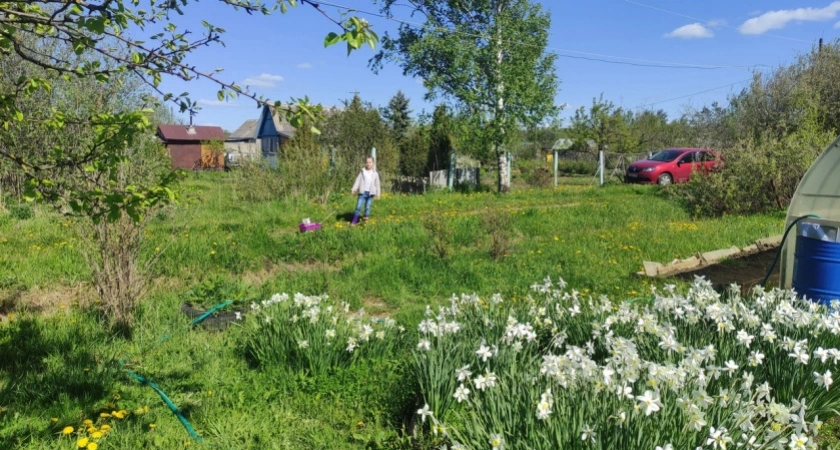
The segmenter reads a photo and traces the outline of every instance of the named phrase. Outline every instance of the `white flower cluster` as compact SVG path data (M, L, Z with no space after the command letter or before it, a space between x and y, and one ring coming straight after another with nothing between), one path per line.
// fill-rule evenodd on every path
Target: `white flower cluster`
M470 411L519 409L518 404L540 398L530 406L536 425L499 429L498 421L473 413L463 413L455 422L461 425L449 431L452 441L479 446L481 436L505 436L507 442L551 442L546 448L569 446L570 434L561 430L576 430L576 442L619 442L621 429L652 430L643 436L668 436L667 442L649 442L649 448L729 448L814 449L821 422L813 411L840 407L840 394L833 389L833 368L840 360L840 313L836 304L829 308L799 300L792 291L757 289L751 299L741 298L734 289L727 297L713 290L709 282L699 277L683 295L672 286L653 291L652 305L618 304L604 297L584 298L576 291L567 292L565 282L554 283L549 279L532 287L533 295L524 301L504 301L496 294L488 302L475 295L455 297L433 317L431 307L420 324L419 365L436 363L424 393L441 423L464 407L447 405L472 404ZM517 390L492 391L495 386L520 386L524 381L538 392L529 400ZM443 363L451 375L434 378ZM448 395L435 395L437 389L450 389ZM444 352L449 359L436 358L436 352ZM526 433L545 433L538 438ZM806 409L806 398L814 405Z

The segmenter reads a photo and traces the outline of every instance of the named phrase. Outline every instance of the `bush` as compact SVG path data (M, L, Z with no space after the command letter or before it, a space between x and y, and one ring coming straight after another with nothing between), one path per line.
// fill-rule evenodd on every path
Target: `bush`
M594 449L712 448L712 442L725 442L729 447L786 448L791 440L814 445L821 423L817 416L840 407L840 389L832 388L831 369L840 357L840 317L812 303L799 301L791 291L757 291L752 299L741 298L738 288L721 297L706 280L697 279L687 292L677 293L672 287L654 294L653 306L616 305L606 297L586 298L565 288L565 282L536 284L526 300L471 296L453 297L449 306L427 314L418 327L421 334L415 353L417 375L425 406L416 412L426 427L436 433L446 429L453 448L475 448L544 449Z
M562 160L558 162L558 173L566 175L594 175L597 171L597 164L592 162L580 161L566 161Z
M724 214L750 214L773 211L786 210L799 182L812 163L834 136L832 132L802 129L781 138L765 133L753 138L742 139L724 153L725 163L721 171L701 176L693 176L688 184L673 187L672 193L680 197L693 214L700 216L718 216Z
M11 217L17 220L26 220L30 219L34 217L34 211L31 205L24 203L20 204L14 205L8 208L9 214Z
M541 188L550 186L553 182L553 168L549 168L547 164L540 161L519 161L519 170L522 178L529 186Z
M510 216L508 212L499 210L490 210L482 215L481 225L489 240L490 255L492 259L497 261L508 255L511 247L511 237L512 231L510 222Z

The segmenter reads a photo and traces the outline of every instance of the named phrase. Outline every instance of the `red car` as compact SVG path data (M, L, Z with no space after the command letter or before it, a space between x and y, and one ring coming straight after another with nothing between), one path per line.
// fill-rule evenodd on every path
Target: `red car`
M660 185L668 185L672 183L687 182L694 171L706 172L716 170L722 162L721 156L716 152L710 149L688 148L676 148L660 151L648 159L634 162L627 167L625 175L625 182L632 183L656 183Z

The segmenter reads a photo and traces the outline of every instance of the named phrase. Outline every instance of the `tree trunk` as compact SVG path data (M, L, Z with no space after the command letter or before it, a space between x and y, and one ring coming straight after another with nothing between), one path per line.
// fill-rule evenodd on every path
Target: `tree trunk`
M494 114L494 120L497 131L495 146L495 150L498 160L499 171L498 176L498 192L502 193L510 191L510 180L506 175L508 172L506 156L504 150L504 145L505 123L503 119L505 110L504 83L502 78L501 69L504 61L503 44L502 27L499 21L502 14L505 2L502 0L497 0L495 11L496 39L496 93L497 97Z

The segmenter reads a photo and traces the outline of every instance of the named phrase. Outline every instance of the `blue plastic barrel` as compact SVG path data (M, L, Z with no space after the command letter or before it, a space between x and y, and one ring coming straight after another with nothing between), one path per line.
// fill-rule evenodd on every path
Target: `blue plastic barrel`
M836 299L840 299L840 242L831 242L799 235L796 240L795 256L793 270L792 286L801 297L824 304Z

